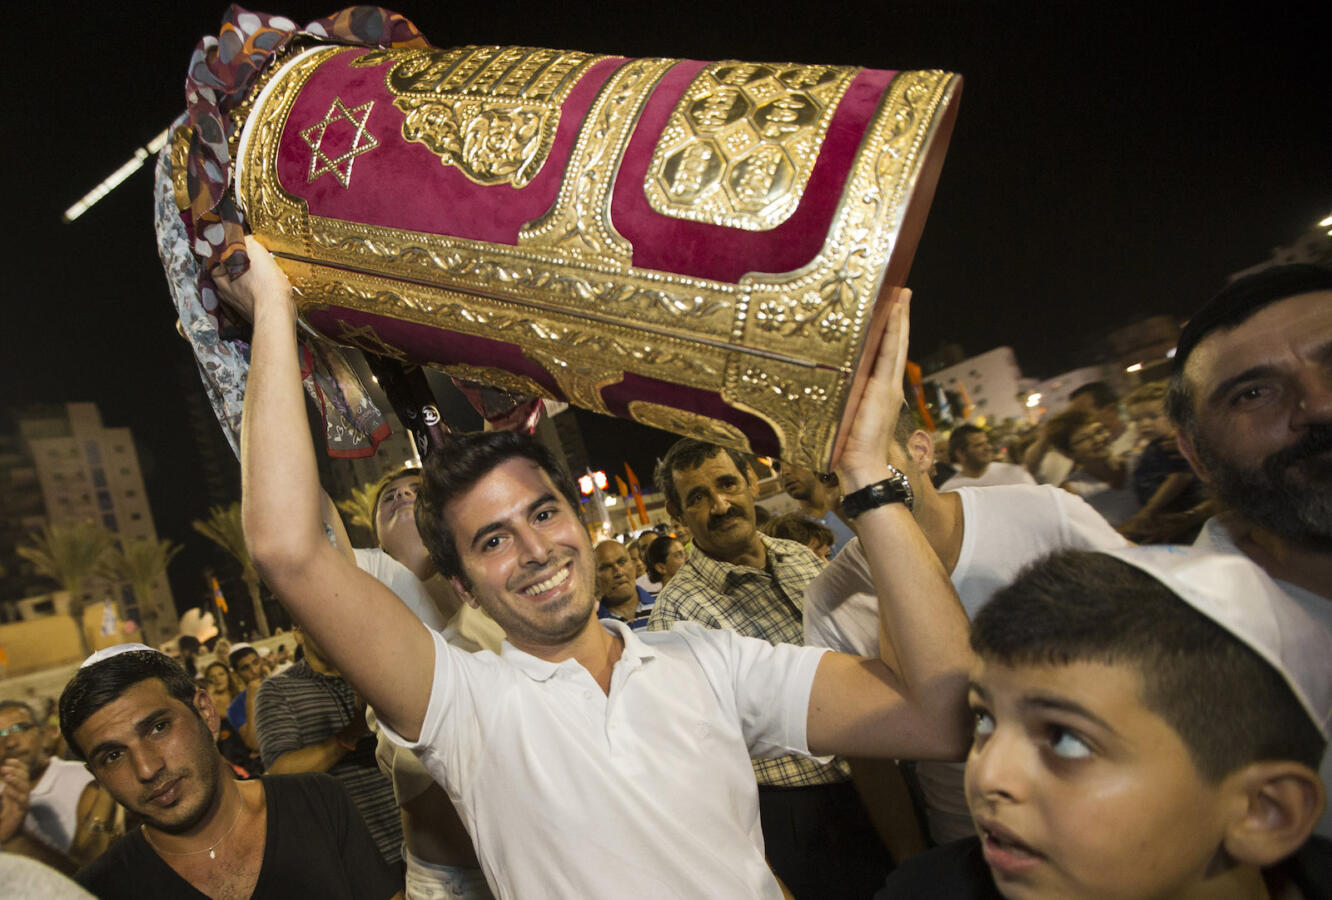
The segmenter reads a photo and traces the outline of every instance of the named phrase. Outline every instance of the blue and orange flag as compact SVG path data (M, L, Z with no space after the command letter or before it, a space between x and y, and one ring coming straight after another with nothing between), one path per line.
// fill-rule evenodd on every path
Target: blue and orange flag
M636 506L644 526L649 525L649 518L642 495L640 485L635 473L626 461L624 465L627 476L629 489L635 501Z
M224 614L228 613L229 611L226 599L215 576L210 576L209 578L213 594L213 598L219 611Z

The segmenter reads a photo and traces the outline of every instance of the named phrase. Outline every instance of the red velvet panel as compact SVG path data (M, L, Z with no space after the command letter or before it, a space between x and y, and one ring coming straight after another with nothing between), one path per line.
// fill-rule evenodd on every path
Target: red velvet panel
M336 340L341 338L344 331L338 320L345 322L352 330L369 324L382 341L404 352L410 362L422 363L457 364L491 367L522 376L530 377L560 399L566 399L555 382L543 368L526 357L517 346L499 341L449 332L442 329L383 317L330 305L327 309L307 311L306 318L314 328Z
M536 177L522 190L506 185L485 186L474 183L453 166L446 166L424 145L401 138L402 116L384 82L388 65L352 69L348 63L368 50L340 54L320 67L303 88L290 113L279 151L278 177L285 190L307 201L311 215L516 246L519 227L544 214L555 201L580 125L603 83L626 61L621 57L602 60L587 71L567 97L550 153ZM322 120L337 96L349 109L374 100L366 128L379 142L378 147L355 158L349 187L345 188L329 173L308 182L311 151L299 132ZM355 128L342 118L328 128L323 147L334 157L349 147Z
M767 231L752 232L661 216L650 208L642 187L657 140L676 104L696 74L706 63L688 60L674 67L662 80L647 103L622 161L612 199L612 220L618 231L634 245L633 265L735 283L748 272L786 273L806 265L822 249L854 156L885 89L896 71L863 69L848 88L833 117L800 205L784 224Z
M770 425L760 417L730 406L716 393L634 374L628 372L621 381L602 389L601 395L610 413L621 418L631 418L628 409L630 401L641 400L694 412L730 423L740 429L749 440L753 451L760 455L778 455L780 447Z

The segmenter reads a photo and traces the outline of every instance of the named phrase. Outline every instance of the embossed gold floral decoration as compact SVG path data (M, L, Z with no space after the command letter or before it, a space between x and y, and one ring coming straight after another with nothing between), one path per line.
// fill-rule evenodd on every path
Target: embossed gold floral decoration
M550 150L565 98L588 68L601 58L585 53L522 47L471 46L461 48L372 51L353 62L354 67L369 67L390 63L385 83L395 98L395 106L405 114L401 133L406 140L423 144L446 165L456 167L471 180L482 185L510 184L515 187L525 187L540 170Z

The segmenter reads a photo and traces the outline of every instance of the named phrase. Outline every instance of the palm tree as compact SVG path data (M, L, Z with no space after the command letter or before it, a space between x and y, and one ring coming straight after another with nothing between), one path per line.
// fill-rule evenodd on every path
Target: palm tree
M260 577L247 549L243 532L240 501L225 507L217 506L211 507L208 519L193 521L193 528L222 547L241 564L241 574L249 592L254 610L257 628L262 636L267 637L270 633L260 594Z
M85 655L88 651L88 643L83 626L84 591L87 580L98 574L104 557L115 543L115 534L90 520L76 523L45 525L40 532L29 534L30 545L16 547L19 555L33 564L38 573L55 581L70 594L70 614L74 620Z
M337 502L337 507L349 516L351 525L363 527L369 533L374 534L375 503L379 482L368 482L357 488L352 489L350 499Z
M107 554L104 561L105 573L110 579L130 586L136 597L141 611L149 608L153 582L165 573L170 562L183 548L165 539L155 540L141 539L122 541L120 547Z

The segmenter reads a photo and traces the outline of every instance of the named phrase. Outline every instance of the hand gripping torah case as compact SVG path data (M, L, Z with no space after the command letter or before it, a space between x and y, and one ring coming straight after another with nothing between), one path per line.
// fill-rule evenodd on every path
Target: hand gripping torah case
M836 66L628 58L522 47L387 50L308 45L289 51L267 71L236 111L236 197L255 235L275 253L297 289L299 312L309 326L340 343L522 394L542 396L820 470L829 469L885 325L888 293L906 278L951 129L962 79L940 71L892 71Z

